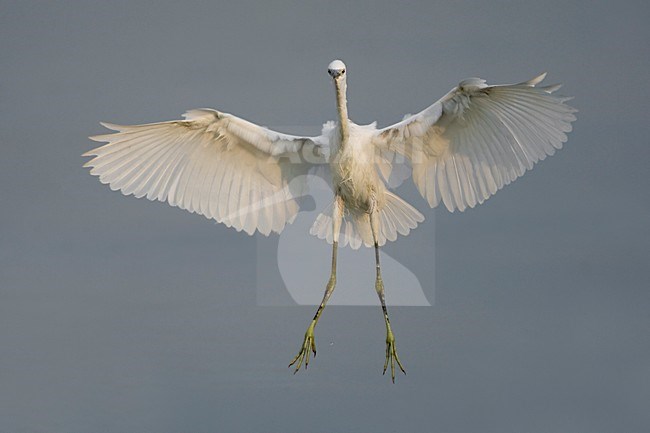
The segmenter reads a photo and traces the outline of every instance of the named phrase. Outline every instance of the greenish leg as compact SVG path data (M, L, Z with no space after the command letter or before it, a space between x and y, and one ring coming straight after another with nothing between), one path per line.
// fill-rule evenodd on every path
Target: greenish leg
M307 369L312 352L316 357L316 348L314 334L314 330L325 307L335 288L336 279L337 252L339 235L343 212L343 201L337 196L334 203L333 218L333 246L332 253L331 272L323 298L312 321L306 331L300 351L293 359L289 365L290 367L296 364L294 374L298 372L302 365Z
M376 210L370 214L371 229L373 234L375 251L376 267L376 279L375 288L381 303L386 329L386 353L385 362L383 370L383 374L385 374L389 365L391 369L391 377L393 384L395 381L395 361L402 372L407 374L397 354L394 335L392 331L385 301L384 287L381 275L378 239L378 216Z

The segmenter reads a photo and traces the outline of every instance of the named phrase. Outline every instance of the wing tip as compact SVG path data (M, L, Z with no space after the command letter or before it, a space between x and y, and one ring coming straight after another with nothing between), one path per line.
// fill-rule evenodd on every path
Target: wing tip
M533 87L542 82L546 77L548 73L547 72L543 72L538 75L534 77L529 80L522 83L521 84Z
M124 125L120 125L108 122L99 122L100 124L101 125L106 128L113 131L119 131L121 132L126 127Z
M88 139L89 139L96 142L106 142L106 139L104 139L105 135L103 134L101 135L97 135L89 136ZM90 156L85 154L81 156Z
M107 122L99 122L101 126L112 131L121 132L125 129L125 126L111 123ZM87 137L91 140L98 142L106 142L111 141L107 137L112 134L98 134ZM82 156L88 156L87 154Z
M562 86L562 84L560 83L556 83L558 84L544 86L539 88L547 93L551 94L555 92L561 88Z

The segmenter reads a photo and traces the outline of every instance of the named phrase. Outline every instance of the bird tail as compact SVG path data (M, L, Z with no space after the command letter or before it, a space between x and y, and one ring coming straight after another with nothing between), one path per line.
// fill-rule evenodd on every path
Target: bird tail
M424 216L416 209L393 193L386 191L384 206L379 212L380 223L378 241L380 247L388 241L396 241L398 233L405 236L421 222L424 221ZM363 245L367 247L372 247L374 243L368 214L364 212L351 211L346 209L341 226L339 243L342 247L348 245L353 249L358 249ZM310 230L310 234L327 241L330 245L333 241L332 206L319 215Z

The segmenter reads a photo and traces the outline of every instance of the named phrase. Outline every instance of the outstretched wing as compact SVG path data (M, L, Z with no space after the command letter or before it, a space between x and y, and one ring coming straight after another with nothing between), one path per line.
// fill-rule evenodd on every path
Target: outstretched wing
M326 144L326 137L298 137L275 132L229 114L209 109L201 109L185 112L185 120L127 126L102 124L115 132L89 138L107 143L82 155L95 157L83 166L92 168L90 173L97 176L102 183L109 184L112 190L120 190L123 194L163 201L191 212L195 212L250 234L257 230L266 236L272 231L278 233L295 218L300 208L296 198L304 194L305 180L301 176L306 174L310 166L321 161L320 146Z
M566 133L571 131L571 122L576 121L575 109L566 104L569 98L552 95L560 86L535 87L544 79L546 73L528 81L512 85L487 86L483 79L471 78L463 81L437 102L416 115L410 116L396 124L377 131L374 142L380 150L389 150L405 156L412 162L414 183L432 208L442 200L449 211L461 210L480 204L501 188L520 176L537 162L554 153L567 139Z

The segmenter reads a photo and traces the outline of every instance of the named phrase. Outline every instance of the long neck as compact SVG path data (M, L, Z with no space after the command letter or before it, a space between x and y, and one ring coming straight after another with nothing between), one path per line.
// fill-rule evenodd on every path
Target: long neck
M340 129L341 133L341 145L344 146L349 136L349 123L347 107L346 90L347 87L345 77L342 80L338 81L335 80L336 96L337 100L337 110L339 118Z

